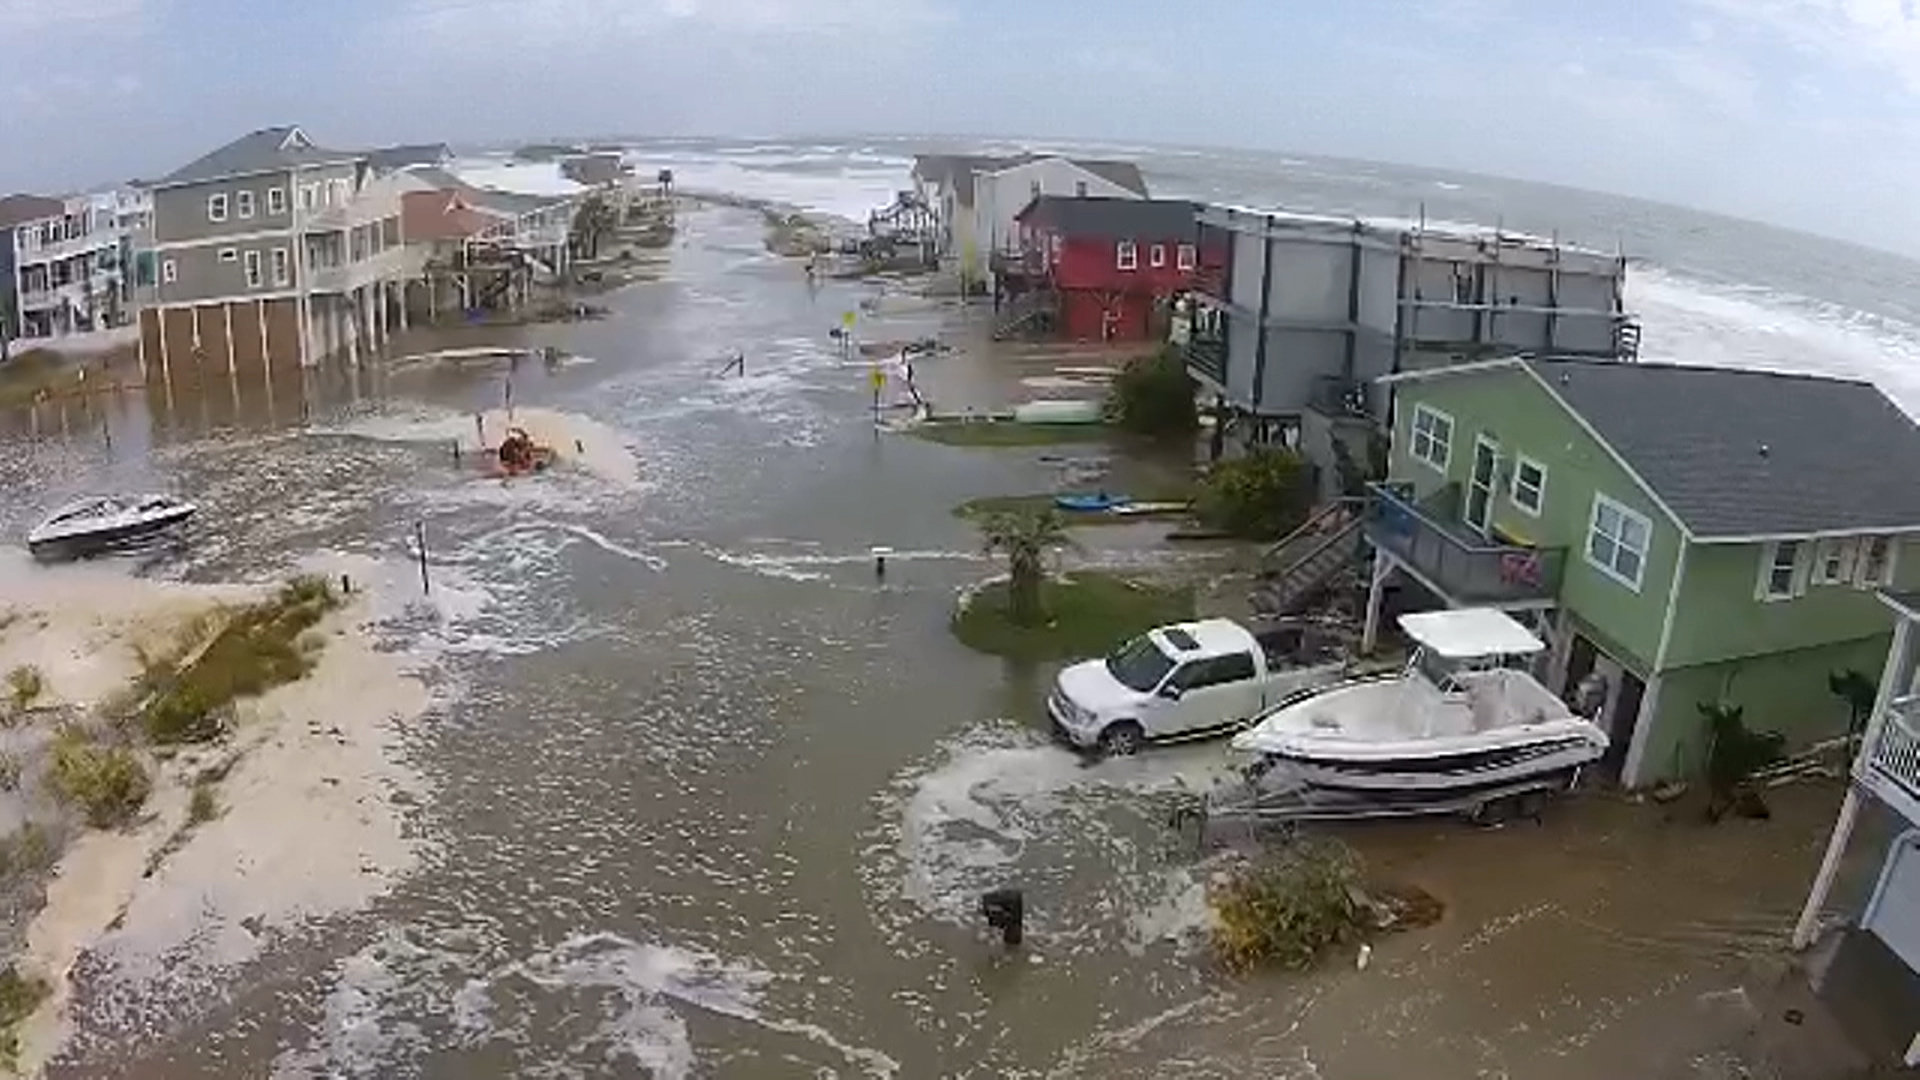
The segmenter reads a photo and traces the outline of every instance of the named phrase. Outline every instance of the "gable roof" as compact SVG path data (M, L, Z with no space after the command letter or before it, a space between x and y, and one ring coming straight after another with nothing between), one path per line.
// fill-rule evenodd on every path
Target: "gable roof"
M1070 162L1118 186L1143 196L1148 196L1148 187L1140 170L1134 162L1120 160L1069 158Z
M463 201L472 208L498 214L517 216L570 201L571 196L547 196L526 194L476 186L461 179L451 171L437 166L415 166L404 171L406 176L424 183L434 190L458 194Z
M390 171L418 165L439 165L453 157L451 149L446 143L428 144L405 144L378 148L365 153L370 166L379 171Z
M402 232L408 242L464 239L502 221L503 217L473 208L461 194L436 190L404 192L401 197Z
M0 198L0 229L9 229L26 222L62 215L65 211L65 202L60 199L29 194L14 194Z
M185 165L155 182L154 188L176 186L235 176L241 176L292 168L359 160L365 156L355 152L323 148L315 145L298 126L288 125L261 129L243 136Z
M1696 541L1729 541L1920 530L1920 427L1870 382L1840 378L1728 368L1604 360L1528 358L1409 373L1407 377L1448 377L1451 373L1518 366L1530 373L1604 444Z
M1017 221L1049 226L1066 235L1118 239L1122 238L1191 240L1198 235L1197 204L1189 200L1167 199L1145 199L1116 196L1071 197L1042 194L1033 198L1016 216Z
M992 172L1037 160L1037 155L1023 153L1016 155L916 154L912 175L920 180L937 185L948 184L954 188L957 202L971 205L974 189L974 175L979 172Z

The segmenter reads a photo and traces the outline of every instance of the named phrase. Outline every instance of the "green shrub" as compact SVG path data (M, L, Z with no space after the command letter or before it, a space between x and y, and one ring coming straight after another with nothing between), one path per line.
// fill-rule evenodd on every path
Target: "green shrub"
M18 789L23 769L23 762L17 753L0 751L0 791L11 792Z
M174 674L149 672L148 681L158 688L141 716L148 738L160 744L206 741L222 734L226 709L238 698L255 696L308 674L314 663L314 647L302 647L302 637L340 603L330 580L314 575L291 579L271 600L237 611L193 662Z
M0 972L0 1060L11 1070L16 1067L19 1051L17 1026L34 1012L52 990L45 980L32 976L24 976L11 966Z
M1369 928L1368 914L1358 899L1361 881L1357 858L1346 846L1335 841L1299 840L1227 875L1209 888L1209 900L1215 915L1212 942L1216 958L1229 970L1244 971L1267 963L1301 970L1313 964L1327 949L1360 938Z
M1115 378L1109 391L1107 411L1116 426L1130 433L1157 438L1173 438L1192 435L1198 427L1194 385L1185 368L1184 357L1170 346L1154 356L1131 359Z
M1285 449L1265 449L1213 465L1201 480L1194 514L1205 526L1247 539L1270 540L1285 536L1305 521L1315 502L1315 478L1311 465L1299 455Z
M41 696L45 689L44 677L41 671L32 665L20 665L7 673L8 692L16 709L25 709Z
M151 791L151 780L137 757L126 747L100 745L79 732L69 731L61 734L54 742L50 777L54 790L69 802L80 808L89 824L98 828L116 827L129 821L144 803Z
M201 782L194 785L189 803L188 820L190 824L197 825L210 821L219 815L220 807L213 784Z

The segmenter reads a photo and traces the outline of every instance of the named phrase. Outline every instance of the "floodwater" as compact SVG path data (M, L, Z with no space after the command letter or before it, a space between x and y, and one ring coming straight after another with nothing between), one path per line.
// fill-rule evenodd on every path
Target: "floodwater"
M500 340L562 345L580 359L513 370L514 406L584 416L592 466L502 485L451 452L478 412L505 405L506 366L389 364L229 381L224 374L85 409L8 420L0 526L14 534L44 506L86 489L169 487L204 506L193 544L127 570L208 582L280 574L324 552L373 560L386 646L415 658L433 682L437 705L404 741L432 790L406 809L427 850L423 868L373 904L270 942L258 961L225 971L180 955L156 978L82 963L78 1028L52 1077L900 1076L1622 1076L1682 1065L1708 1032L1694 1004L1763 974L1794 916L1838 796L1818 785L1782 792L1774 821L1705 827L1691 817L1600 798L1562 808L1543 825L1484 832L1439 822L1348 831L1374 864L1426 886L1450 905L1442 925L1384 943L1364 972L1345 958L1317 975L1229 979L1208 965L1202 941L1205 863L1167 811L1218 763L1207 745L1088 766L1041 736L1040 703L1048 673L970 654L945 629L955 591L991 571L953 506L969 497L1050 489L1083 450L966 450L875 432L865 364L840 359L826 331L881 285L806 282L795 266L763 255L757 215L711 209L689 216L662 278L613 295L603 323L415 336L395 352ZM922 384L941 408L1065 391L1044 362L974 353L921 361ZM1010 956L989 940L972 912L980 891L1013 883L1028 892L1027 948ZM957 317L893 295L861 321L863 338L917 338ZM1085 560L1187 559L1155 549L1151 527L1090 531ZM424 526L432 592L423 596L407 544ZM748 357L744 377L714 376L735 347ZM871 568L872 545L893 549L884 581Z

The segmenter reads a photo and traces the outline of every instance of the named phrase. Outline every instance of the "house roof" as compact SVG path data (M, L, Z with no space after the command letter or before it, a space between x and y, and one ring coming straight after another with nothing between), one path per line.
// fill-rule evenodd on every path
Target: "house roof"
M372 167L381 171L390 171L418 165L438 165L452 157L451 147L444 143L428 144L404 144L379 148L364 153Z
M1118 186L1143 196L1148 196L1147 184L1138 166L1131 161L1100 159L1068 158L1072 163Z
M1177 238L1191 239L1197 235L1197 204L1188 200L1095 196L1073 197L1042 194L1035 197L1016 216L1016 220L1047 225L1067 235L1120 239Z
M1516 365L1528 370L1605 444L1696 541L1706 541L1920 530L1920 428L1872 383L1832 377L1701 366L1576 359L1520 359L1408 374L1413 378Z
M480 210L513 216L525 214L568 201L569 196L553 196L531 195L475 186L461 179L449 170L430 166L416 166L407 170L407 174L441 191L458 193L468 204Z
M460 193L445 191L406 191L401 198L403 234L409 242L464 239L502 221L502 217L473 208Z
M62 215L65 211L65 203L61 199L29 194L14 194L0 197L0 229L7 229L27 222Z
M979 172L992 172L1037 160L1038 156L1032 154L1000 155L925 154L916 155L912 173L915 177L931 183L949 183L954 187L956 200L964 204L971 204L974 190L974 175Z
M300 167L354 161L365 156L356 152L325 148L315 145L298 126L279 126L257 130L241 137L168 174L155 183L155 187L175 186L222 178Z

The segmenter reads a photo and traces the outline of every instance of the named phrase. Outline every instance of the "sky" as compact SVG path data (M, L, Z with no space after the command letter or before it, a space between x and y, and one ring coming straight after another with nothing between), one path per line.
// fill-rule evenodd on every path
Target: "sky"
M596 0L0 0L0 190L53 190L162 173L254 127L297 122L324 145L499 140L555 134L808 135L951 133L1238 146L1452 168L1635 195L1796 227L1920 256L1920 0L1352 0L1315 4L1282 0Z

